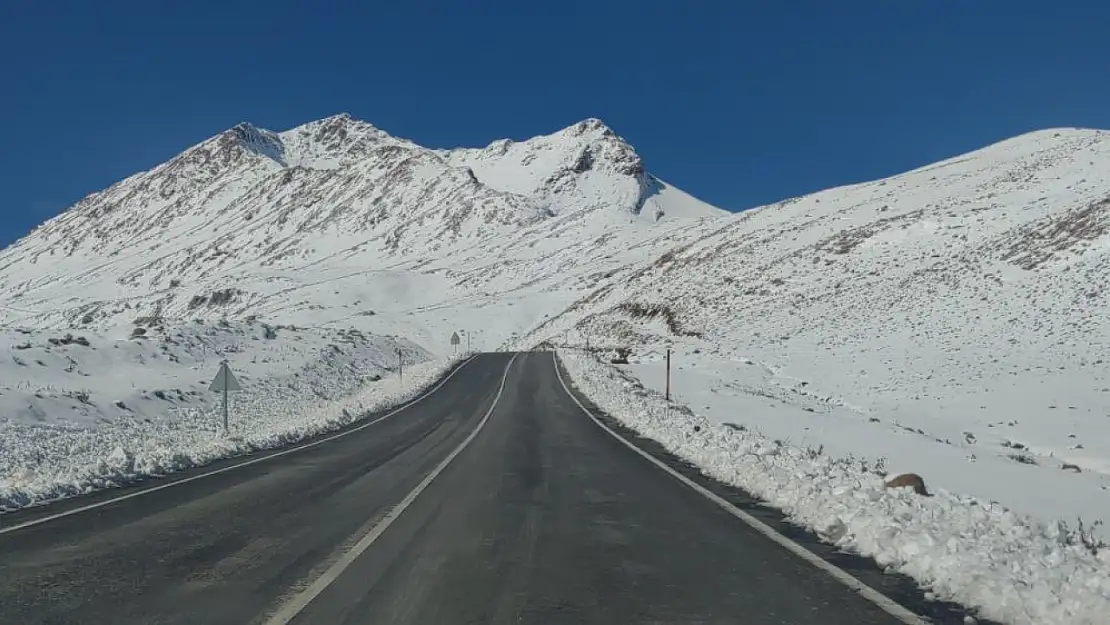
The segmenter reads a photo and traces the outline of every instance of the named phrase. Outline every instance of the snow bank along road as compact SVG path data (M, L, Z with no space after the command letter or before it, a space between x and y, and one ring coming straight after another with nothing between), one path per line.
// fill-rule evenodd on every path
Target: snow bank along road
M599 427L563 387L550 353L478 355L426 398L389 418L317 445L54 519L32 510L6 516L0 531L0 623L187 624L537 623L708 623L866 625L914 622L894 604L858 591L762 534Z

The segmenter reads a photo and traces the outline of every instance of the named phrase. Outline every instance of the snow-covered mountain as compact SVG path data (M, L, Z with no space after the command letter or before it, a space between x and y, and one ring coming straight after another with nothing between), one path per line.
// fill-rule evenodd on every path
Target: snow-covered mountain
M413 309L463 297L447 287L471 277L507 274L506 289L527 281L504 247L527 255L547 237L561 237L563 244L545 252L565 257L567 244L613 238L615 246L598 245L591 256L620 254L619 246L650 239L696 218L725 215L649 175L631 147L598 120L586 120L555 134L518 143L499 141L484 149L432 150L392 137L362 121L343 114L276 134L244 123L192 147L166 163L91 195L0 254L0 301L8 323L55 327L109 327L141 315L183 319L254 315L311 322L329 321L339 309L407 307ZM439 260L452 271L415 271L421 276L402 285L390 277ZM312 289L325 284L342 293L339 299L322 297ZM396 291L412 288L408 297Z
M1047 493L1088 492L1092 496L1059 504L1089 517L1101 510L1110 452L1104 433L1109 383L1102 354L1110 345L1105 290L1110 202L1110 133L1065 128L1033 133L891 178L816 193L733 215L707 205L652 176L631 146L598 120L586 120L547 136L455 150L426 149L343 114L278 133L241 124L187 150L168 162L92 195L0 253L0 316L6 327L60 336L65 332L128 341L136 323L162 338L191 323L209 329L217 320L287 325L322 335L350 329L439 355L451 354L450 334L458 330L476 350L549 342L633 347L633 369L649 384L663 380L657 367L665 343L683 354L676 376L702 375L686 386L706 391L694 399L718 421L755 420L781 436L827 441L831 449L872 456L896 454L911 466L947 459L933 476L941 484L1021 505L1019 489L978 482L961 466L1000 462L1005 476L1030 469L1025 459L1057 468L1033 474ZM55 418L39 398L7 386L19 414ZM115 397L92 398L101 408L88 418L113 419ZM36 373L16 364L11 378L30 388ZM748 415L750 400L781 408ZM1065 460L1083 473L1059 472Z
M1110 292L1110 132L1059 128L1033 133L891 178L839 188L762 207L702 226L669 251L625 268L521 340L524 345L545 339L635 348L630 369L650 387L663 387L662 354L668 344L676 350L676 395L712 421L742 423L777 439L815 446L840 456L886 457L891 471L917 471L942 488L989 498L1042 518L1110 519Z
M663 353L674 349L673 395L692 410L674 423L661 399L652 410L676 450L691 445L688 420L732 425L766 449L806 446L805 458L867 458L870 465L921 473L932 488L993 500L1043 520L1110 518L1110 323L1106 285L1110 272L1110 132L1074 128L1035 132L887 179L833 189L734 214L714 208L654 177L630 145L595 118L525 141L497 140L484 148L428 149L342 114L279 133L241 124L89 197L0 253L0 345L10 352L0 376L0 510L288 440L350 421L357 409L412 392L393 376L397 357L431 380L455 349L447 339L456 330L473 349L526 348L545 343L633 350L629 365L586 385L619 389L664 386ZM218 437L218 410L206 382L225 358L247 383L231 441ZM786 475L771 461L765 468L805 497L852 476ZM821 506L844 545L867 542L849 533L867 519ZM1027 525L992 510L979 515L957 496L976 528L1003 519L1016 545ZM932 535L907 534L907 550L944 560ZM734 459L741 449L731 435L713 435L733 446L709 455ZM603 364L575 362L573 371L603 371Z
M616 371L577 354L567 359L576 379L607 411L711 475L754 492L836 546L873 557L883 566L912 575L936 596L977 608L982 616L1008 623L1102 623L1110 597L1110 549L1096 547L1110 532L1101 522L1110 518L1110 294L1110 131L1061 129L1036 132L884 180L838 188L744 212L732 219L704 225L673 249L621 271L521 340L633 348L630 363ZM907 472L920 473L936 497L890 496L881 478ZM673 348L670 392L690 413L663 402L666 348Z
M554 134L519 142L498 141L483 149L431 150L389 135L367 123L342 114L278 133L242 123L184 151L167 162L89 196L0 253L0 343L11 354L0 366L0 509L95 486L133 471L143 475L286 439L286 433L309 433L351 417L339 410L362 392L378 397L403 359L405 366L454 353L447 337L458 330L472 349L491 349L562 309L610 272L671 247L702 220L727 219L727 213L698 201L650 175L632 148L598 120L586 120ZM248 391L236 396L235 445L200 440L219 435L219 409L207 383L224 358L242 376ZM320 414L334 415L322 425L314 420Z

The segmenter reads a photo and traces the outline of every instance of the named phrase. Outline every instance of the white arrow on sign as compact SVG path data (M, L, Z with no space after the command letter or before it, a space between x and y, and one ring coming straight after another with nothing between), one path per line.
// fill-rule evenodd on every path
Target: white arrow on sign
M228 431L229 400L228 395L229 391L241 391L241 386L231 371L226 360L221 363L221 367L215 378L210 386L210 391L223 393L223 427L226 435Z

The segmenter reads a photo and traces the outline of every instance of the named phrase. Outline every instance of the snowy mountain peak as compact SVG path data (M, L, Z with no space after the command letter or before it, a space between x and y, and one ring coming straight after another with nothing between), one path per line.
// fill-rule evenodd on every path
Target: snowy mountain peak
M572 134L575 136L580 136L584 134L593 132L605 136L616 136L613 130L601 120L596 118L591 117L583 120L563 130L562 132Z
M241 315L272 299L266 276L292 276L305 267L326 267L355 260L359 269L431 260L467 250L478 253L527 237L543 237L546 228L572 229L588 242L622 227L645 237L666 231L671 218L718 216L725 214L648 176L633 148L597 120L586 120L560 132L519 142L504 140L479 149L431 150L391 135L348 114L338 114L278 133L242 122L192 147L170 160L91 195L0 254L0 317L17 308L17 319L67 326L110 326L144 314L189 319L213 313ZM225 292L231 282L238 285L233 295Z
M367 122L357 119L345 112L308 123L279 134L282 140L294 156L291 162L306 167L320 169L332 169L370 157L374 151L386 146L417 148L414 144L393 137Z
M219 136L221 142L237 142L243 148L271 159L280 164L285 165L284 155L285 148L280 138L275 133L260 129L247 122L241 122Z
M561 132L575 138L580 138L587 143L575 164L577 168L590 167L595 154L602 156L603 163L612 167L620 174L631 176L642 176L646 171L642 160L630 144L616 134L612 129L597 118L588 118L569 127Z
M445 150L439 152L452 166L469 167L483 184L505 192L533 197L552 215L586 211L605 221L624 221L642 219L652 223L667 217L708 217L724 215L723 211L687 197L669 196L678 203L664 201L662 194L669 186L648 174L644 163L633 147L599 119L588 118L553 133L515 142L507 139L495 141L484 148Z
M340 133L345 131L354 134L375 133L384 136L388 136L368 122L356 118L347 113L341 113L300 125L281 134L288 136L308 132L316 134L321 133Z

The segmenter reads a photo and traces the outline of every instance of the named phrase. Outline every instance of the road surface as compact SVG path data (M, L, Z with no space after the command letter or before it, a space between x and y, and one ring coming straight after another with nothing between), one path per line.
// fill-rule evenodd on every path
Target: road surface
M746 624L899 625L903 623L816 567L784 549L624 446L590 419L562 388L550 353L479 355L424 400L379 423L312 447L67 516L0 533L0 623L117 625L372 624ZM56 507L3 517L3 527L34 520Z

